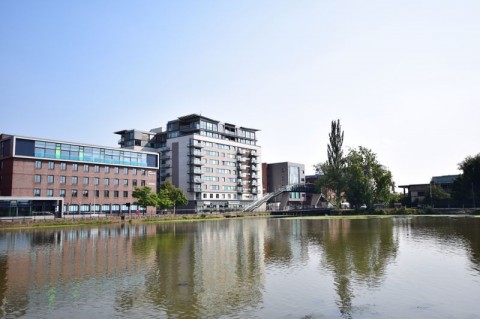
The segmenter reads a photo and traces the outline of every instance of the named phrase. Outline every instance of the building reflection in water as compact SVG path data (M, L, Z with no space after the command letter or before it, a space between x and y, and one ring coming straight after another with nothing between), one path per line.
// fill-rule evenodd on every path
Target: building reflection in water
M265 306L264 294L268 293L270 301L287 296L295 291L305 294L323 294L328 299L331 293L336 301L331 303L334 311L339 311L341 316L348 318L354 313L355 293L364 288L380 288L387 275L387 268L396 258L399 247L399 235L438 241L445 247L467 247L473 270L480 271L479 227L466 220L446 221L419 218L413 219L372 218L368 219L260 219L253 219L130 225L80 228L4 231L0 234L0 315L17 317L34 314L42 318L54 313L56 317L68 316L72 309L82 308L82 316L97 314L100 308L103 317L126 317L141 311L143 316L186 317L213 317L248 316L248 309L260 309ZM270 291L267 286L272 283L266 278L283 281L284 275L297 271L325 281L314 287L325 291L311 291L304 287L290 287L276 282L275 287L286 291ZM317 269L303 267L313 261L319 264ZM334 294L329 286L326 277L333 279ZM92 310L89 304L95 305L97 309Z
M254 306L260 302L264 269L263 234L267 222L259 220L238 220L221 222L148 224L118 227L57 229L37 231L15 231L0 237L0 292L3 302L4 314L11 314L23 309L48 302L52 297L58 302L67 298L74 299L74 294L81 295L76 289L85 290L93 289L89 285L109 286L115 290L115 310L121 312L129 311L141 299L147 299L168 316L183 315L197 317L207 313L211 317L213 309L216 316L226 315L240 307ZM126 276L143 277L143 288L136 285L124 289L114 282L120 280Z

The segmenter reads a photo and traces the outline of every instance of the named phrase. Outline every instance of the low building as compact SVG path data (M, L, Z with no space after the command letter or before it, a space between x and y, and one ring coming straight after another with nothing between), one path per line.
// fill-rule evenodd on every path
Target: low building
M15 216L19 211L20 204L28 205L29 209L20 209L21 214L33 215L41 210L44 213L54 213L58 216L65 214L100 213L111 214L127 213L138 210L144 212L144 209L133 204L136 199L131 196L135 186L149 186L155 191L157 187L157 173L159 166L159 157L158 153L124 149L29 137L0 134L0 202L4 202L0 212L0 217ZM154 213L156 209L149 207L147 213ZM51 205L49 199L56 200L56 205Z
M277 163L266 163L266 179L267 177L266 187L268 193L273 193L282 188L289 185L301 184L305 184L305 168L304 164L289 162L281 162ZM305 205L307 200L305 192L286 192L274 197L268 202L269 208L276 210L283 210L289 208L301 207Z

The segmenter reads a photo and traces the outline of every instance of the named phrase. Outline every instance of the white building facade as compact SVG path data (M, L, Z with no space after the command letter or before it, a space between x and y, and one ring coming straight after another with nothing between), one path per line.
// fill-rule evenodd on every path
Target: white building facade
M189 202L183 210L198 212L240 210L262 196L261 147L257 145L256 133L258 130L221 122L196 114L192 114L168 122L166 130L154 129L155 136L145 139L146 133L142 134L144 141L133 141L128 137L135 136L141 136L130 131L121 131L116 133L122 135L120 145L136 145L135 148L141 148L145 150L156 150L160 156L160 164L158 176L159 185L167 180L183 190Z

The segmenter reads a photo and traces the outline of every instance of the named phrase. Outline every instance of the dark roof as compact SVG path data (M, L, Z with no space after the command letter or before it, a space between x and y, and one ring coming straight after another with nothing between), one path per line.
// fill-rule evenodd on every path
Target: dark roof
M452 184L459 175L446 175L442 176L433 176L431 182L435 184Z

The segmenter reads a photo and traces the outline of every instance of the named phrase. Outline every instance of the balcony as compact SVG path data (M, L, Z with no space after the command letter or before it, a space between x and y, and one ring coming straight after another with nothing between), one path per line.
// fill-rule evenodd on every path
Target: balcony
M195 149L191 151L187 154L190 156L195 156L202 157L203 155L201 151L197 149Z
M199 149L203 148L203 144L201 142L193 143L191 141L188 145L189 148L195 148Z
M194 186L196 187L191 187L187 189L189 193L190 192L201 192L201 187L200 187Z
M191 165L197 166L201 166L202 164L201 160L195 160L197 159L188 161L188 164Z
M192 178L188 181L191 183L199 184L202 183L202 179L199 177L194 177L196 178Z

